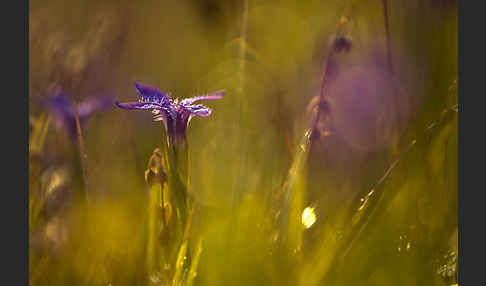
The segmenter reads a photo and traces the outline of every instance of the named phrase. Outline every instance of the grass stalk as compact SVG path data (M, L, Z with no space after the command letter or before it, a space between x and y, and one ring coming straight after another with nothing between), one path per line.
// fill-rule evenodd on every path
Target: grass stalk
M84 185L84 193L86 202L89 206L90 202L90 199L88 189L89 185L88 184L87 160L87 155L85 149L81 126L79 116L77 109L77 107L74 108L75 114L75 118L77 134L79 153L81 161L82 174Z

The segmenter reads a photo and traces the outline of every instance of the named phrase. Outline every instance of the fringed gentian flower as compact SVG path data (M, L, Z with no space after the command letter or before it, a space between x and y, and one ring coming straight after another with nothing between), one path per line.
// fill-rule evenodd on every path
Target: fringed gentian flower
M135 82L135 87L140 98L138 102L116 103L118 107L131 110L152 110L154 121L163 121L168 135L169 145L173 144L174 140L179 143L185 143L186 130L190 120L193 116L208 117L211 113L211 109L203 105L194 103L201 100L213 100L220 99L224 96L224 91L219 91L206 95L187 98L180 101L178 99L172 100L170 94L166 94L154 88Z
M151 110L153 115L154 121L163 121L167 132L166 148L164 148L164 161L167 165L168 183L170 192L174 195L175 201L175 207L179 223L179 233L181 236L186 223L188 211L190 208L187 198L188 172L188 154L186 138L186 130L191 118L195 116L204 117L208 117L211 113L211 109L203 105L194 103L201 100L212 100L221 99L224 95L224 91L219 91L206 95L187 98L180 101L171 99L169 94L164 93L155 88L144 85L138 82L134 82L136 90L140 98L138 102L116 103L118 107L131 110Z
M72 138L75 138L77 133L76 120L76 110L79 117L80 124L82 127L89 117L96 113L107 109L111 107L113 103L113 99L105 96L101 97L92 97L80 102L76 106L71 97L61 90L58 89L54 94L54 95L43 98L36 97L34 100L38 103L48 109L53 113L56 125L65 127L67 131Z

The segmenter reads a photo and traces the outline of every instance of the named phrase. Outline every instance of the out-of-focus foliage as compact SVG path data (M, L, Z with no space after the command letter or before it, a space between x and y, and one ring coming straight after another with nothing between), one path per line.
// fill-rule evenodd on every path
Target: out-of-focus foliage
M35 1L30 1L30 96L48 96L56 86L68 91L76 103L92 96L114 96L121 101L132 101L136 96L133 80L141 81L180 98L225 89L225 98L210 103L213 112L209 118L191 120L187 135L189 155L189 198L195 202L190 235L185 248L191 263L179 276L182 285L451 285L457 283L457 117L457 1L387 1L393 73L389 71L382 1L226 1L222 0L142 1ZM153 274L147 270L150 255L161 258L164 254L151 250L149 242L154 228L151 218L161 215L151 203L152 188L164 195L164 187L145 184L147 163L155 148L163 148L165 132L161 122L153 122L151 113L126 111L115 108L94 114L81 130L82 140L74 139L52 122L52 113L30 101L29 175L30 285L163 285L165 271L179 273L170 266ZM347 35L352 43L350 51L333 56L333 75L326 86L325 96L329 103L329 119L317 121L319 137L310 136L312 122L316 118L323 70L329 64L329 47L336 35ZM172 212L169 205L160 206L167 221ZM90 203L83 203L83 191L89 192Z

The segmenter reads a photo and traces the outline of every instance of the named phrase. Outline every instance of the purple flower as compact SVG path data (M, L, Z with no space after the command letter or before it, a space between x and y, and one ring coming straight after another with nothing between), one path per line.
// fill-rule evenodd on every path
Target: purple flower
M194 103L201 100L212 100L221 99L224 95L224 91L219 91L206 95L187 98L180 101L178 99L172 100L170 94L166 94L155 88L147 86L135 81L135 88L140 98L138 102L116 103L118 107L131 110L151 110L153 115L154 121L163 121L169 137L169 142L172 142L173 138L177 140L184 139L186 130L190 120L193 116L208 117L211 113L211 109L203 105Z
M71 97L67 95L64 91L57 89L54 93L54 95L43 98L35 98L34 100L41 105L49 109L53 113L55 121L58 126L64 126L67 130L70 136L75 137L77 133L75 113L75 106ZM78 103L76 107L81 127L85 123L90 116L97 112L110 108L114 101L109 97L104 96L102 97L92 97Z

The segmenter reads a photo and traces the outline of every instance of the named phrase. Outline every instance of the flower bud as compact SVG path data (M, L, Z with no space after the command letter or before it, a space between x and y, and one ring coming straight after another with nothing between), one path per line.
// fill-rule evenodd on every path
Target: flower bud
M163 169L164 168L162 154L159 148L156 148L150 158L148 163L148 167L146 171L145 172L145 180L148 185L151 186L154 184L160 184L162 185L166 183L167 179L167 177Z

